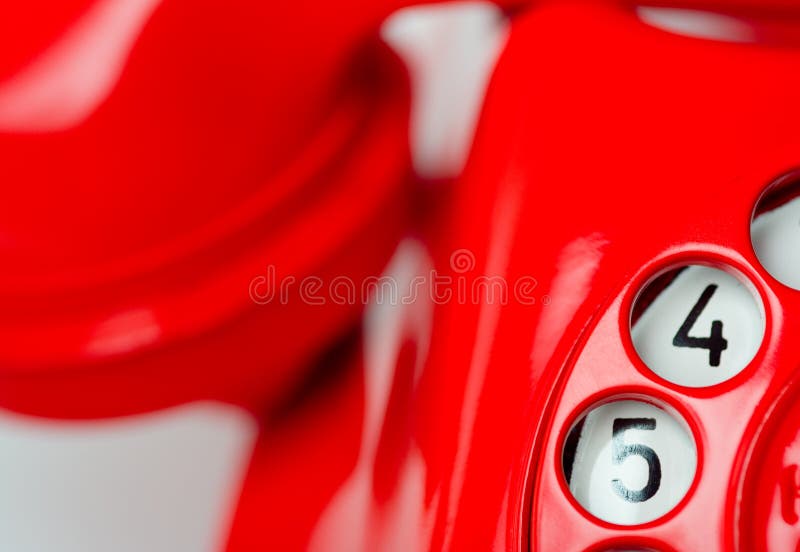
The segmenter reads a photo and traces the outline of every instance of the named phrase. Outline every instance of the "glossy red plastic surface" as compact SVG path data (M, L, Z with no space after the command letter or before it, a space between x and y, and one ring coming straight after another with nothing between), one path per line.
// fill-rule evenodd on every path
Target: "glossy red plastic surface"
M327 357L319 355L353 332L361 307L324 308L290 299L287 305L254 305L249 284L271 264L287 275L360 278L380 272L406 223L408 93L404 72L376 38L376 25L390 8L374 2L280 4L141 2L139 12L115 11L120 4L98 2L30 3L3 7L8 47L0 56L0 176L7 185L0 213L0 299L0 405L46 416L102 417L146 410L203 397L241 403L260 415L262 431L233 527L229 549L590 550L636 546L667 550L757 550L797 540L792 465L799 416L795 408L800 296L765 273L750 246L749 225L754 205L770 181L800 165L799 53L792 43L745 44L679 36L643 23L629 2L540 1L514 15L510 41L493 81L472 159L451 207L437 213L428 245L435 269L470 286L482 275L536 279L533 304L453 300L434 306L422 298L382 335L355 339ZM572 501L559 472L561 444L572 420L588 405L618 395L647 396L670 406L687 420L699 449L698 473L688 496L671 514L640 527L622 529L593 519ZM638 289L665 268L688 261L728 267L751 282L766 308L767 329L763 347L742 375L711 389L687 390L651 376L632 349L627 316ZM796 14L795 2L676 2L649 4L725 10L751 24L764 12ZM325 385L286 396L308 368L330 371L345 364ZM465 272L450 263L458 250L468 250L477 264ZM104 67L96 75L76 74L79 67Z
M797 380L800 293L778 283L761 267L752 250L749 228L756 202L771 182L800 164L798 88L800 84L800 51L790 45L730 42L677 35L647 24L633 10L614 3L544 2L513 19L511 37L492 83L472 159L460 191L451 238L439 261L445 266L448 252L463 248L473 251L478 264L467 285L481 275L504 277L508 283L529 275L537 279L536 303L446 304L437 310L430 354L415 405L416 432L428 462L426 503L433 524L426 547L453 550L597 550L639 547L660 550L763 550L769 541L779 551L798 531L771 506L753 515L754 494L770 505L783 462L783 450L797 432L796 415L785 417L772 411ZM561 446L571 424L589 405L616 396L647 396L684 416L698 446L698 472L686 498L668 515L639 527L620 527L595 519L574 502L561 475ZM751 282L766 309L766 335L759 353L737 378L707 389L688 389L664 381L648 372L632 347L628 329L631 304L637 292L662 270L688 261L728 268ZM761 445L763 433L780 432ZM766 477L765 491L758 491L760 478Z
M244 550L276 543L296 549L542 550L595 551L636 548L660 551L781 549L797 535L779 511L787 501L784 450L797 433L797 415L788 404L796 397L798 345L791 337L800 329L800 294L776 282L759 264L750 245L750 222L757 200L772 181L800 164L796 94L800 81L800 53L789 44L745 44L679 36L643 23L632 8L612 2L540 2L513 19L510 41L493 79L470 165L445 209L436 212L427 241L438 274L471 289L482 276L502 277L508 283L534 277L533 302L448 301L433 306L433 334L404 334L424 361L422 373L410 377L408 349L384 343L385 354L397 361L388 375L365 358L361 374L341 384L361 413L339 404L326 412L340 420L335 439L317 437L315 423L305 420L291 434L291 454L277 458L263 450L253 465L229 550ZM670 514L643 526L623 528L596 520L575 503L565 486L560 469L563 438L576 416L592 404L617 396L649 397L684 417L698 446L698 472L687 496ZM766 309L766 339L753 361L738 377L709 389L686 389L652 376L635 353L628 334L630 306L639 290L661 271L690 261L721 267L750 282ZM456 270L452 255L466 250L475 262L468 271ZM267 519L260 515L287 495L292 508ZM306 477L313 483L298 496L289 481Z

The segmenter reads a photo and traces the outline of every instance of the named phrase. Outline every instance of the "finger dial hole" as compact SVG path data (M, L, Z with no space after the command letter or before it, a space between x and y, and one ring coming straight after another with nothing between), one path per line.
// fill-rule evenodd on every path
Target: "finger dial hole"
M751 226L751 239L754 251L761 264L776 280L793 289L800 290L800 172L795 172L778 180L763 196L756 207Z
M624 399L607 403L594 407L573 425L566 438L562 456L563 473L570 492L580 505L593 515L607 522L626 526L642 524L656 519L670 512L686 495L694 479L697 466L697 451L695 443L685 423L667 411L648 402Z
M743 277L738 277L725 270L697 264L679 266L652 280L641 292L634 303L631 315L631 338L636 352L647 367L660 377L678 385L695 388L712 386L733 378L748 366L760 348L765 332L765 319L763 305L750 285L745 285Z

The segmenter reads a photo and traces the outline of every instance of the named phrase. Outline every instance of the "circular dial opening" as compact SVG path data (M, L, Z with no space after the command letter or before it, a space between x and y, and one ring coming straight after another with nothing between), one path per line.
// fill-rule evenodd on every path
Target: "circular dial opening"
M664 409L644 401L623 399L593 407L574 424L566 439L562 456L563 473L570 492L580 505L597 518L614 524L630 526L650 522L670 512L686 495L694 479L697 466L697 448L686 424Z

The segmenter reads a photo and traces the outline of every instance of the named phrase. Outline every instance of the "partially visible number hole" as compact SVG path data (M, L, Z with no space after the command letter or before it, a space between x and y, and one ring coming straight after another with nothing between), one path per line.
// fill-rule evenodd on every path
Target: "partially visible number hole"
M751 240L755 253L763 267L778 281L791 288L800 290L800 173L794 173L778 180L761 199L755 209L751 227Z

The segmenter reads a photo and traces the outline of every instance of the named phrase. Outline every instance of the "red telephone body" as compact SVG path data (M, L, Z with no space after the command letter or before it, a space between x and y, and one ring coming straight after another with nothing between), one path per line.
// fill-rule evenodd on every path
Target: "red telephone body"
M339 383L286 432L278 432L285 456L261 450L262 471L250 478L234 528L231 551L277 541L289 548L319 545L322 534L331 549L508 550L786 550L797 544L798 476L791 444L798 434L794 342L800 293L776 280L761 264L750 241L753 216L797 196L792 173L798 166L800 112L793 98L800 82L800 54L794 41L800 7L788 1L766 4L673 2L672 7L729 10L753 42L683 36L645 21L642 13L614 2L544 1L511 16L511 37L491 83L470 163L444 208L435 211L425 235L437 272L453 286L450 295L421 295L414 308L435 296L432 319L401 307L396 337L403 346L385 345L398 358L392 374L377 376L369 365ZM695 447L695 469L682 496L665 512L645 522L625 525L598 518L573 497L564 472L564 451L571 429L592 408L623 399L653 405L677 420ZM648 291L684 264L719 269L751 296L764 333L738 374L712 385L689 387L655 374L638 355L630 333L635 303L647 308ZM502 278L509 296L506 303L470 294L491 278ZM733 321L726 319L720 335L727 342L719 354L724 360L734 352ZM370 379L392 381L388 399ZM292 481L308 479L309 490L294 495ZM291 507L263 516L283 496ZM372 417L376 403L385 406L377 425ZM690 327L689 340L706 333ZM629 439L620 446L642 451Z
M793 2L656 2L660 6L719 10L751 33L720 37L684 36L653 24L635 7L612 2L555 1L539 3L512 19L511 37L492 80L470 164L459 188L448 239L438 258L444 268L452 251L469 250L477 263L474 271L450 273L472 290L478 278L497 277L508 283L509 301L449 302L437 308L430 354L414 404L416 437L428 461L427 504L436 510L430 543L434 550L794 550L800 539L796 441L800 432L796 405L799 389L800 292L776 280L762 264L751 245L751 224L760 200L779 205L798 195L791 174L800 167L800 104L796 101L800 82L800 4ZM626 525L596 516L573 496L565 471L565 449L571 430L594 407L625 399L656 405L678 420L696 447L696 472L672 507L648 521ZM709 386L686 386L656 374L636 351L630 331L635 304L646 306L648 284L671 269L689 265L710 266L734 277L762 308L764 336L738 374ZM643 461L654 449L635 444L648 427L613 440L610 426L603 455L622 447L611 468ZM535 278L534 302L514 300L513 282ZM800 230L784 247L793 252L800 241ZM720 355L735 346L729 333ZM614 495L611 478L601 488ZM689 335L706 336L704 328Z

